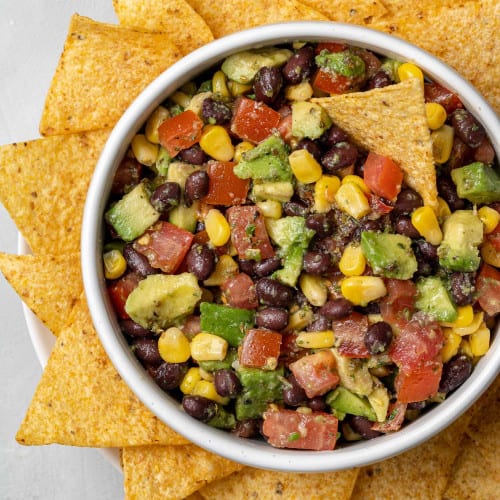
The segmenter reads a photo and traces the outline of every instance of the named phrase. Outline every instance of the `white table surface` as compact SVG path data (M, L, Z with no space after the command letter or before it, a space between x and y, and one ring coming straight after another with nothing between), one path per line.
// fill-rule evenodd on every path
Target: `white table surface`
M54 445L37 447L20 446L15 440L15 436L40 378L42 370L33 348L23 314L21 301L1 274L0 276L0 499L5 500L107 500L123 498L123 476L98 450ZM0 145L38 138L38 125L45 97L65 40L71 15L77 13L105 22L117 23L111 0L0 0ZM0 204L0 251L16 253L17 230L5 209Z

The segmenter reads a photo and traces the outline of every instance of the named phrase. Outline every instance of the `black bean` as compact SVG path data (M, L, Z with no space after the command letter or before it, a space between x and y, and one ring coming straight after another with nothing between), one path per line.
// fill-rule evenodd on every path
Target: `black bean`
M212 97L208 97L203 100L201 114L202 118L210 123L215 124L222 124L226 123L230 121L232 117L232 112L230 107L220 99L216 99Z
M405 188L400 191L393 209L392 214L410 214L417 208L421 207L423 203L421 196L414 190L409 188Z
M363 439L372 439L380 435L381 433L372 429L373 422L372 422L365 417L353 415L349 419L349 423L352 429L357 433L362 436Z
M306 79L311 75L314 68L314 49L310 46L304 46L295 52L290 58L284 66L282 70L282 73L286 81L292 84L296 84L300 83Z
M410 216L404 215L398 215L393 222L394 231L399 234L406 236L410 238L420 238L420 234L416 228L414 227Z
M178 205L180 200L181 190L180 185L175 182L165 182L156 188L153 192L150 198L150 201L153 207L160 213L166 213L174 207Z
M327 173L333 174L337 173L344 168L354 164L356 160L358 153L356 146L348 142L340 142L336 144L323 155L321 159L321 163Z
M344 298L339 298L335 299L329 300L319 309L319 314L331 320L336 320L341 319L351 314L353 310L353 306L351 302Z
M318 315L318 317L311 322L307 327L306 330L309 331L322 331L329 330L333 327L332 326L331 320L330 320L324 316L320 315Z
M261 421L260 419L245 419L247 420L237 421L236 426L231 432L237 436L243 438L251 438L258 437L260 433L260 429Z
M276 331L280 331L287 327L289 317L288 312L286 309L278 307L266 307L256 312L255 320L257 327L265 328Z
M444 364L439 387L439 392L447 393L457 388L467 380L472 371L472 361L467 355L460 354L451 358L448 362Z
M303 217L307 215L308 211L308 205L301 200L291 200L283 203L283 213L287 216L301 216Z
M186 263L188 271L194 274L198 280L204 280L208 278L215 268L216 262L216 256L214 250L205 245L198 244L194 244L189 251L186 257Z
M153 333L132 320L121 320L119 324L120 324L120 328L122 332L128 336L133 338L142 337L149 337L153 335Z
M255 274L259 277L264 277L269 275L281 267L281 260L278 256L274 256L260 261L255 263L254 270Z
M419 240L414 243L418 248L418 250L422 255L425 259L432 260L436 260L438 257L437 246L430 243L424 240Z
M315 231L315 235L319 238L324 238L331 235L334 231L336 226L334 214L331 211L326 213L314 213L307 216L305 223L306 227Z
M315 274L322 274L328 271L330 267L331 261L329 255L323 253L312 251L308 251L304 254L303 261L303 266L304 270L308 273Z
M185 412L192 417L203 422L207 422L213 418L218 412L218 406L216 402L204 397L195 395L185 395L182 400L182 406Z
M368 82L368 89L381 88L385 87L394 83L393 81L386 71L382 70L378 70Z
M253 83L253 89L256 100L267 104L271 104L276 100L283 85L283 77L280 69L276 67L265 67L260 68L256 74Z
M422 276L428 276L435 273L438 266L438 262L437 247L422 239L413 240L412 246L417 262L417 275Z
M455 135L453 139L453 143L452 148L448 162L447 161L446 166L450 171L452 170L469 164L473 162L474 158L474 149L470 147L462 141L459 137Z
M240 392L242 387L240 381L238 377L234 371L230 369L221 369L215 371L213 375L215 388L218 394L224 397L235 398Z
M112 194L122 195L140 182L143 166L134 158L125 157L119 165L113 179L111 190Z
M316 160L316 161L320 162L322 153L320 146L313 140L308 138L304 138L299 141L295 149L299 150L300 149L304 149L308 151Z
M163 361L159 353L157 339L147 338L138 338L134 339L131 345L132 350L137 358L142 362L148 365L159 366Z
M475 299L474 295L475 289L475 273L453 272L450 276L450 289L452 298L457 306L465 306L473 303Z
M465 206L465 201L458 197L456 186L450 177L446 176L440 176L437 181L437 186L439 195L445 200L452 212L453 211L463 209Z
M147 276L151 274L155 274L159 272L159 270L154 268L150 265L149 261L146 256L138 252L133 248L133 244L127 244L124 246L123 253L124 257L130 270L134 271L142 277Z
M201 165L207 161L208 157L206 153L202 150L198 143L194 145L180 151L178 157L181 161L195 165Z
M186 197L191 201L200 199L204 197L208 192L209 188L209 177L206 171L200 170L191 173L187 178L185 184L185 189Z
M324 397L322 396L317 396L308 400L308 407L312 409L314 411L327 411L328 407L328 406Z
M239 267L240 271L252 277L255 273L255 269L256 261L251 259L239 259L238 262Z
M259 301L263 304L279 307L287 307L292 301L294 297L294 289L274 279L268 278L262 278L256 282L256 290Z
M153 371L153 377L157 384L165 391L176 389L181 383L188 370L189 366L188 363L172 363L164 362Z
M342 129L335 125L333 125L321 136L320 141L323 145L327 147L331 147L338 143L347 142L349 138L346 132Z
M284 403L290 406L299 406L303 404L307 401L307 397L305 392L298 382L293 374L292 374L287 377L287 383L284 384L283 389L283 399Z
M377 354L386 351L392 340L392 329L390 325L384 321L380 321L371 325L364 334L364 343L366 347L371 354Z
M484 128L470 112L462 108L463 109L458 109L451 114L451 123L458 137L470 147L475 148L479 146L487 135Z

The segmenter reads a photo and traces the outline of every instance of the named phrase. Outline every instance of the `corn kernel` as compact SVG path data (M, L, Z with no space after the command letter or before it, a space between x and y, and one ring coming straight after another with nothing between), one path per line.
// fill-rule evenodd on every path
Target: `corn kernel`
M500 267L500 254L495 247L490 241L486 240L481 246L480 250L481 256L484 262L495 267Z
M422 71L415 64L411 63L403 63L398 67L397 71L400 81L402 81L411 78L419 78L423 83L424 77Z
M442 360L445 363L458 353L459 348L462 340L462 337L454 332L452 328L443 328L444 344L441 350L441 354Z
M202 379L200 371L200 368L196 367L191 367L187 372L182 381L179 387L183 394L192 394L196 383Z
M234 147L230 137L226 129L219 125L214 125L205 127L200 138L199 144L202 150L214 159L221 161L228 161L232 159L234 155Z
M470 347L469 337L465 338L462 338L462 340L460 344L459 351L460 353L465 355L471 358L475 357L474 356L472 352L471 345Z
M474 356L480 356L484 355L488 351L490 344L490 331L488 327L483 322L478 330L469 336L469 340L471 351Z
M483 224L483 230L484 234L488 234L492 232L497 226L500 222L500 213L496 210L492 208L487 206L483 206L478 210L477 214L482 222Z
M240 162L244 153L254 148L253 144L247 141L242 141L235 146L233 160L236 162Z
M306 184L309 184L315 182L321 178L322 174L322 169L320 164L315 159L307 149L299 149L292 152L289 156L289 162L293 173L299 182Z
M203 282L205 286L219 286L223 284L226 279L236 274L240 270L237 263L230 255L224 254L219 257L214 270L210 276Z
M437 200L438 204L436 214L438 218L438 220L443 220L450 215L451 215L451 211L448 204L443 198L437 196Z
M342 178L341 184L345 184L351 182L355 184L366 194L370 194L370 190L364 181L360 176L352 174L349 174Z
M469 335L473 333L478 330L481 324L483 323L484 313L481 311L474 314L471 323L466 326L458 327L453 327L453 332L461 336Z
M357 184L350 182L341 185L338 189L335 195L335 200L340 209L355 218L359 219L368 214L371 210L369 203L365 195L361 189Z
M191 394L194 395L201 396L214 401L223 405L229 404L229 398L221 396L216 391L214 383L206 380L199 380L195 385Z
M222 70L217 70L214 74L212 78L212 91L217 94L223 97L230 97L230 93L227 84L226 76Z
M332 207L332 205L335 200L335 195L339 188L341 183L340 179L335 176L322 175L315 185L314 194L314 210L317 212L324 213L329 211Z
M359 245L349 244L345 249L342 255L338 264L340 271L346 276L358 276L362 275L365 269L366 265L366 260L361 248Z
M457 307L457 318L452 322L441 322L440 325L443 326L454 328L454 327L461 328L471 325L474 319L474 314L473 307L470 305L463 306Z
M104 271L106 279L117 279L123 275L127 267L127 263L121 251L117 249L113 249L108 251L103 254Z
M423 206L414 210L411 216L411 222L420 235L428 242L434 245L438 245L441 243L443 236L436 214L430 206Z
M299 279L299 284L302 292L310 303L314 306L320 307L326 303L328 291L325 282L321 276L311 274L303 273Z
M145 135L141 134L136 134L131 142L131 148L136 159L142 164L149 166L153 166L156 161L159 149L158 144L154 144L150 142L146 139Z
M379 277L371 276L352 276L344 279L341 283L341 293L345 298L355 305L365 306L370 302L378 299L386 295L387 291L383 279Z
M433 158L435 163L442 164L446 162L450 157L453 144L454 132L454 128L448 125L444 125L431 133L431 137L433 153Z
M203 92L193 95L191 98L188 105L185 107L185 111L190 110L199 116L201 115L203 102L205 99L212 96L212 92Z
M333 347L335 341L334 332L331 330L326 330L323 331L300 332L297 336L295 341L298 346L306 348L317 349Z
M148 141L155 144L159 144L159 140L158 129L161 124L165 120L170 117L170 113L166 108L162 106L158 106L148 119L146 123L145 130L145 135Z
M290 314L288 324L286 328L287 331L294 331L301 330L313 321L314 317L312 309L306 308L302 308Z
M214 377L213 373L206 370L201 367L199 367L201 379L213 382L214 381Z
M202 332L193 337L190 345L191 355L196 361L223 360L227 353L228 345L227 341L220 336L204 332Z
M445 122L447 117L447 113L444 107L438 103L430 102L425 104L425 108L428 126L432 130L436 130L440 128Z
M184 109L188 107L190 102L191 98L189 95L184 92L180 91L175 91L170 97L171 100L182 108Z
M300 83L295 85L290 85L285 88L285 96L287 100L292 101L306 101L312 97L314 92L312 87L310 83L306 81Z
M164 331L163 331L158 340L158 348L161 358L165 361L171 363L182 363L187 361L190 357L191 353L189 340L179 328L175 327L171 327Z
M259 209L260 213L265 217L273 219L277 219L281 218L282 214L282 205L279 201L275 200L264 200L255 204Z
M231 233L230 225L222 213L217 209L210 209L205 218L205 228L210 240L214 246L221 246L227 243L229 240Z
M233 97L237 97L247 93L253 89L253 88L252 84L244 84L231 80L228 83L228 85L230 92Z

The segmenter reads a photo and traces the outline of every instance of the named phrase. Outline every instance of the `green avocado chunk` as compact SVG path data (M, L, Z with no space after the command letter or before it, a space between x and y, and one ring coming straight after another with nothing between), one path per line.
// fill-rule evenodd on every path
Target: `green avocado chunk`
M457 193L460 198L464 198L476 204L491 203L496 201L500 201L500 175L495 171L493 167L481 162L475 162L468 165L451 170L451 177L457 188Z
M315 57L316 64L321 67L332 72L346 77L353 78L358 77L363 75L365 71L365 64L362 58L350 50L346 50L338 52L330 52L327 50L323 50Z
M325 109L318 104L306 101L298 101L292 103L292 135L300 139L305 137L313 139L316 139L322 136L325 131L332 125L332 121Z
M340 417L342 417L346 414L350 414L365 417L372 421L377 420L376 414L374 410L366 399L355 394L342 386L338 386L337 388L329 393L326 398L326 402L332 409L334 413Z
M361 234L361 247L364 255L375 274L385 277L403 280L411 278L417 269L417 261L415 256L411 247L411 239L406 236L398 234L384 233L372 231L363 231Z
M216 415L211 419L207 422L209 426L221 429L225 429L230 430L235 428L236 424L236 419L234 414L226 410L220 405L218 405L218 409Z
M417 289L417 298L415 304L416 308L428 314L438 321L447 322L452 322L457 318L458 312L452 300L442 279L436 276L419 277L416 283Z

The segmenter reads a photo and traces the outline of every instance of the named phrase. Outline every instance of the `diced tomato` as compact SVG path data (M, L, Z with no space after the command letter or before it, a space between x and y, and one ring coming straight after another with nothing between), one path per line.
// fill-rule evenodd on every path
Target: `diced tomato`
M425 102L434 102L442 105L445 109L448 114L453 113L456 109L463 108L463 105L460 99L456 94L439 84L435 82L431 83L425 83L424 87L425 97Z
M397 395L397 400L402 403L407 403L423 401L433 396L438 392L443 366L442 362L438 360L428 361L423 362L418 366L409 370L405 369L399 371L394 383Z
M276 130L281 119L280 113L261 102L244 97L241 97L236 100L234 107L233 117L231 121L231 132L240 138L255 143L260 142L269 136Z
M322 350L313 354L305 356L290 364L289 368L292 372L300 386L304 389L307 397L311 398L324 394L336 386L340 380L336 368L336 362L331 350Z
M221 289L229 305L236 308L249 309L253 309L257 308L259 304L254 283L250 277L244 273L239 273L234 276L230 277L222 284Z
M389 213L394 209L393 205L389 204L387 201L380 197L370 193L368 196L368 201L373 214L385 215Z
M393 201L397 198L398 193L400 192L403 179L403 171L393 160L387 157L371 152L367 156L364 168L364 180L369 189L376 195L387 199Z
M285 142L289 143L293 137L292 130L292 114L288 114L288 115L281 118L277 128L282 138Z
M242 366L273 370L276 367L280 352L281 338L281 334L270 330L257 328L248 330L243 339L241 347L239 351L239 361Z
M194 232L193 239L193 244L197 243L198 244L203 245L208 243L210 239L206 230L202 230L195 233Z
M491 232L486 235L485 234L485 239L490 242L497 251L500 252L500 223L499 223L492 232Z
M346 357L355 358L366 358L370 357L370 353L366 347L364 341L365 334L368 328L368 317L358 312L354 312L340 320L336 320L332 322L332 329L334 333L339 353Z
M137 286L141 279L139 275L133 272L129 272L117 280L110 283L107 288L110 299L114 309L120 319L131 319L125 310L125 304L129 295Z
M264 218L257 207L254 205L247 205L245 206L235 206L231 207L226 211L226 215L231 228L231 241L241 259L254 259L259 260L273 257L275 253L270 241L266 228Z
M489 264L483 263L476 280L476 289L478 296L478 301L483 310L488 314L492 316L496 314L500 313L500 271Z
M190 248L193 240L193 234L188 231L166 221L160 221L150 228L138 239L133 244L134 249L140 253L146 256L152 267L160 269L164 272L172 274L176 272Z
M404 421L407 404L399 401L394 402L396 403L390 403L389 405L387 417L384 422L377 422L372 425L371 429L379 432L386 433L397 431L400 429Z
M235 162L210 161L208 165L207 172L209 179L209 189L207 194L203 199L204 202L211 205L221 205L228 206L241 204L245 202L250 184L250 180L237 177L234 173Z
M380 311L383 319L397 329L405 325L413 314L415 306L415 299L417 292L415 284L409 280L386 279L385 283L387 291L387 295L382 298L380 302Z
M262 430L267 439L269 444L278 448L287 448L313 450L332 450L335 448L338 428L338 419L334 416L330 414L322 412L313 412L308 414L286 409L281 409L277 411L266 411L263 416L264 420Z
M412 319L408 322L395 337L389 349L389 355L401 370L409 371L419 367L425 362L434 361L440 352L444 342L444 338L443 333L438 323L430 320L424 314L415 314Z
M187 110L179 114L166 120L159 126L158 131L160 144L166 149L171 157L175 157L181 150L191 147L199 141L204 123L193 110Z
M322 42L318 43L315 49L315 53L320 55L321 51L326 50L332 53L335 53L340 52L346 49L347 48L346 44L341 43L337 42Z
M309 350L306 348L301 347L297 345L296 340L299 333L293 332L282 334L282 341L280 351L280 360L286 365L288 365L308 354Z
M330 94L340 94L345 93L350 90L353 82L351 78L329 71L319 68L315 75L312 82L312 86L317 89Z

